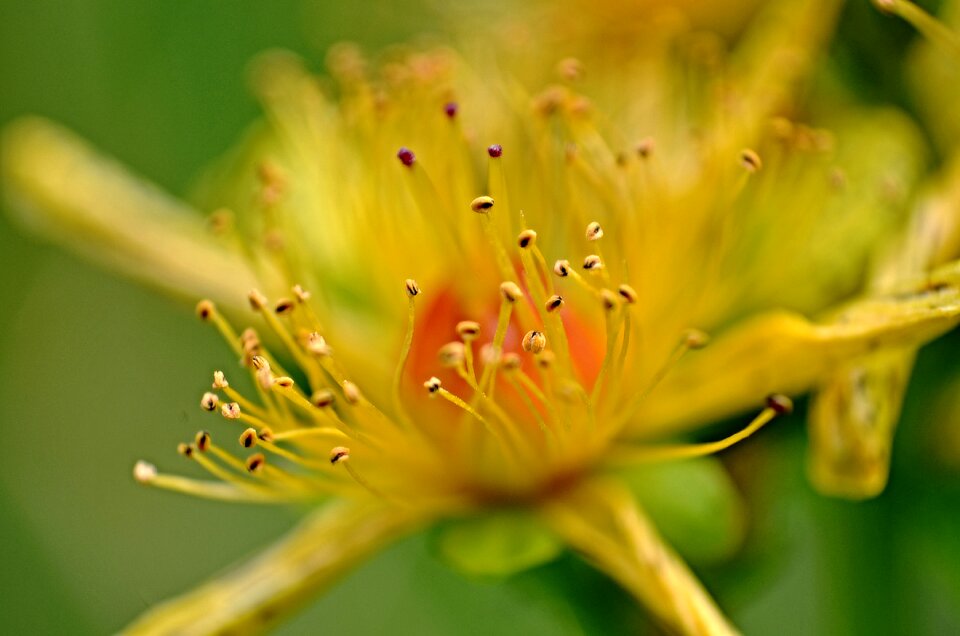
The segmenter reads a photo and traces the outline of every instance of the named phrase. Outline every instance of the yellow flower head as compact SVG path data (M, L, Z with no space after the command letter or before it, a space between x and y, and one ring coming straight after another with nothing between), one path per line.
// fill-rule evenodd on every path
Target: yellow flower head
M270 553L231 577L147 614L139 626L147 631L255 626L393 536L427 521L504 508L529 511L547 531L542 536L521 522L514 528L546 559L559 539L584 553L638 597L668 627L688 633L727 633L731 628L678 558L663 544L618 477L638 463L715 454L793 408L786 395L805 392L852 359L909 368L909 360L875 361L890 345L905 353L956 324L960 311L957 265L921 275L942 260L954 229L948 213L932 213L947 231L926 242L910 237L906 203L920 164L917 137L904 117L888 111L833 116L829 129L805 125L798 90L831 23L828 7L787 3L787 14L749 30L735 49L668 19L645 26L641 55L611 54L617 69L589 49L551 63L554 77L531 86L518 79L544 58L518 63L518 74L505 74L482 56L469 64L448 49L401 50L373 65L349 45L330 52L330 80L310 76L293 55L269 53L255 67L254 82L268 117L204 182L199 195L207 220L139 184L52 123L24 120L6 139L7 176L22 204L63 232L84 231L109 249L97 255L151 280L236 307L243 296L256 315L240 334L210 299L198 303L197 314L220 330L241 365L217 371L199 406L238 425L224 440L203 430L178 450L211 474L210 481L178 477L140 461L133 474L143 483L211 498L265 502L326 502L322 512ZM760 414L741 431L716 443L665 445L649 440L755 406ZM880 241L914 248L909 266L894 255L871 279L877 294L811 320L806 317L859 290ZM821 401L820 425L848 412ZM232 594L242 597L243 607L221 607Z

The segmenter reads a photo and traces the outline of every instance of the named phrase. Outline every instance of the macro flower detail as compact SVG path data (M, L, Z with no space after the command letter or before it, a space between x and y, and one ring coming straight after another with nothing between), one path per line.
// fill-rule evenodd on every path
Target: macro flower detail
M212 423L176 449L210 476L197 480L141 460L133 468L137 482L209 499L316 506L297 530L237 570L145 612L128 633L204 633L257 630L276 621L352 566L397 538L435 523L454 522L438 541L454 563L509 572L547 562L568 546L625 587L668 631L689 634L737 633L680 556L664 540L631 485L637 467L717 454L792 411L792 396L819 389L813 408L814 480L839 493L864 497L885 482L884 452L849 451L854 434L836 436L878 373L904 385L915 349L960 323L960 265L955 262L956 206L910 207L919 168L917 133L892 110L840 113L822 127L808 126L798 90L830 27L831 11L797 2L796 20L758 25L728 57L716 41L659 27L621 75L591 64L589 52L561 61L557 81L528 89L521 81L442 48L399 52L374 65L346 44L330 52L330 80L313 77L290 53L266 53L252 73L267 119L203 179L195 200L206 216L140 182L55 123L27 118L6 133L4 173L23 217L54 234L81 234L91 255L196 300L196 315L220 333L230 350L198 403ZM756 417L717 441L683 439L694 427L752 409ZM469 552L492 533L508 533L513 540L501 563L476 565ZM880 419L891 428L899 410L895 395ZM878 243L897 247L878 259Z

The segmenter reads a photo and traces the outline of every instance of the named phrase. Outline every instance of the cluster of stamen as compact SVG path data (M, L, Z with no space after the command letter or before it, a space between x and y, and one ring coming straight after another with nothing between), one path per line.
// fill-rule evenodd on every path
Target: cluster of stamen
M643 401L686 352L706 345L706 335L694 330L685 332L662 367L646 375L638 392L636 381L623 391L623 374L637 354L630 312L641 303L637 290L627 282L618 283L604 261L602 243L611 239L597 220L587 223L583 236L593 251L582 258L582 274L565 258L556 259L551 271L534 229L522 228L513 247L502 239L502 230L513 222L496 224L499 207L492 196L482 195L468 203L479 219L502 276L494 331L485 342L483 328L494 316L478 315L450 326L457 338L437 350L437 373L422 382L426 395L446 402L441 411L426 411L408 388L408 358L415 347L416 307L423 293L415 279L403 281L408 303L407 324L394 376L391 405L369 402L329 347L305 288L292 286L291 295L272 302L256 289L248 294L249 304L269 330L268 341L283 345L283 357L274 356L253 327L237 335L210 300L198 303L197 315L220 331L248 373L257 398L248 398L232 386L223 371L215 371L211 388L200 400L201 409L242 425L234 452L216 442L206 429L178 450L215 478L211 482L161 474L151 465L139 462L134 473L139 481L207 497L256 501L294 501L336 495L368 495L410 505L414 485L433 484L437 499L534 496L592 468L642 454L678 456L701 451L636 448L621 442L620 435ZM599 322L593 331L607 343L598 353L599 369L586 375L583 357L570 343L581 335L569 328L569 321L593 317ZM747 436L774 416L788 411L786 398L777 398L740 435ZM413 152L402 147L396 155L417 188L420 169ZM743 151L742 162L749 173L760 169L760 159L753 151ZM504 149L497 144L487 149L492 164L498 164ZM571 298L593 299L593 307L569 302ZM637 151L646 157L653 149L650 141ZM448 104L444 112L453 120L457 106ZM434 419L438 413L446 428L438 432ZM453 373L446 387L439 375ZM520 342L517 351L507 350L507 344ZM280 363L293 362L291 374ZM726 448L721 441L708 448ZM294 377L306 378L303 388Z

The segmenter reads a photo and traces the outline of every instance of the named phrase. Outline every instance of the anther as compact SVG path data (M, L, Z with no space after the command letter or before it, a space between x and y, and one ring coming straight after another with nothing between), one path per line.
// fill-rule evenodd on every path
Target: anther
M200 403L202 408L208 412L212 412L216 410L219 404L219 397L215 394L210 392L206 392L202 397Z
M440 390L442 383L440 379L434 376L429 379L422 384L427 389L430 394L434 394Z
M154 465L142 460L136 462L133 471L134 478L138 483L145 484L150 483L157 475L157 470Z
M570 57L560 61L557 68L559 73L562 78L568 81L574 81L580 78L583 73L583 66L579 59Z
M551 367L555 362L556 358L555 354L551 351L543 351L537 356L536 361L538 366L543 369L547 369Z
M251 473L257 473L262 470L266 463L266 457L261 453L257 453L248 457L245 463L246 469Z
M766 407L771 409L778 415L786 415L792 413L793 409L793 404L790 398L782 394L771 394L766 399Z
M252 309L255 310L260 310L267 304L268 300L262 293L255 289L248 292L248 300Z
M505 371L515 371L521 367L521 359L519 355L513 352L505 353L500 364Z
M536 243L537 234L534 230L528 229L522 231L518 236L517 243L520 248L525 249Z
M477 197L471 202L470 207L474 212L484 214L494 206L494 199L485 195Z
M638 296L636 291L629 285L625 284L621 284L618 288L618 292L621 297L629 304L635 304L638 300Z
M179 443L177 447L177 452L184 457L189 458L193 455L194 449L192 445L185 443Z
M655 142L652 138L648 137L638 142L635 148L638 156L644 159L648 158L653 152L655 148Z
M318 357L327 357L332 354L332 350L323 337L318 332L311 332L306 336L305 347L308 352Z
M751 173L757 173L762 167L762 162L760 156L754 151L750 149L744 149L741 153L741 163L746 170Z
M348 404L355 405L359 403L361 396L360 390L356 384L348 380L344 380L342 384L345 399Z
M269 443L270 442L274 441L275 438L272 429L263 426L257 434L258 439Z
M584 260L583 265L583 269L590 271L591 270L597 270L602 269L603 265L601 258L597 255L588 255Z
M330 463L334 465L341 462L349 461L350 453L350 449L346 447L336 447L330 450Z
M446 116L450 119L454 119L457 114L458 110L458 104L455 102L447 102L444 107L444 112Z
M294 301L290 299L285 299L278 300L275 305L274 310L277 315L282 315L291 311L294 307Z
M501 144L492 144L487 149L488 155L492 158L498 158L502 156L503 150Z
M209 432L202 430L197 432L194 442L197 449L201 452L205 452L209 449L211 441L211 436Z
M588 224L585 233L587 240L592 241L598 240L604 236L603 230L601 226L598 222L594 221Z
M554 295L546 300L545 305L545 310L548 312L552 312L557 310L561 308L564 304L564 300L562 296L558 295Z
M465 359L465 348L463 343L459 341L452 341L442 346L438 352L438 358L441 366L448 368L456 368L463 364Z
M554 265L553 270L556 275L560 277L566 277L569 275L570 265L569 261L565 260L557 260Z
M684 344L688 349L695 350L705 347L709 342L709 335L702 331L697 329L689 329L684 333L683 340Z
M493 344L489 342L480 347L480 358L484 365L488 366L496 364L500 361L500 354L497 349Z
M618 303L616 294L609 289L603 288L599 294L601 302L605 310L610 311L616 308Z
M311 403L318 408L324 408L333 404L335 400L335 394L328 389L320 389L311 396Z
M256 445L258 437L255 429L251 428L248 428L243 431L239 437L239 443L245 448L250 448Z
M481 328L478 322L472 321L459 321L456 326L456 330L458 334L463 340L468 341L475 339L480 333Z
M500 286L500 291L504 299L512 303L516 302L523 297L522 291L518 285L511 281L505 281Z
M406 279L405 284L406 290L409 296L412 297L419 295L421 291L416 281L412 279Z
M241 414L241 410L239 404L235 402L231 402L229 403L224 403L221 407L221 412L222 416L228 419L239 419Z
M301 303L305 303L309 299L311 295L309 291L305 290L301 285L298 284L293 286L292 291L297 300Z
M202 320L207 321L215 314L215 306L213 302L205 299L200 301L196 306L196 315Z
M414 164L415 160L415 154L409 149L405 147L401 147L398 151L396 156L401 162L405 167L410 167Z
M227 388L229 384L225 377L225 375L222 371L218 370L213 373L213 378L212 389L222 389Z
M294 386L294 381L292 378L285 376L280 376L273 379L273 384L281 388L290 388Z
M523 338L521 344L523 350L530 353L537 354L541 353L546 346L546 336L541 332L533 330L526 333Z
M269 370L270 366L268 361L262 355L256 355L251 358L251 363L254 369L258 371L265 369Z

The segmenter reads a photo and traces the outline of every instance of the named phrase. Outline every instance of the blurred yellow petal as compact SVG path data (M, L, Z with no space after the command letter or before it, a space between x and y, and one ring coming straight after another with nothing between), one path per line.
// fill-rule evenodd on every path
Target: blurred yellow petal
M682 561L665 543L626 489L616 482L595 480L583 484L545 507L543 513L547 521L556 532L597 567L616 580L642 603L667 628L668 632L689 635L726 635L738 633L718 609L713 600Z
M823 381L812 403L810 415L810 436L811 444L809 466L811 481L822 493L859 499L879 495L886 485L893 437L916 354L916 346L875 353L862 360L843 365ZM960 251L960 161L956 161L940 187L920 201L915 215L903 237L885 258L874 276L874 288L882 292L895 286L897 279L909 275L918 275Z
M119 164L99 154L77 136L56 124L40 118L25 118L7 129L4 135L2 163L5 189L13 210L19 213L21 219L39 232L111 268L123 270L139 279L191 299L206 295L233 304L255 285L256 279L246 260L234 251L216 242L203 218L196 212L150 184L137 178Z
M738 412L756 400L757 394L770 393L800 394L812 388L822 379L829 376L837 365L881 348L917 346L940 335L960 322L960 261L931 272L927 280L915 282L913 287L893 294L853 302L820 322L813 322L796 313L780 311L766 313L741 323L703 351L689 354L651 395L638 414L632 432L639 437L683 429L699 422Z
M147 611L122 633L132 636L175 634L179 636L217 634L245 634L258 633L288 615L320 590L333 583L351 568L395 539L416 527L418 518L405 509L380 507L344 503L330 506L303 521L299 527L252 560L182 596L165 602Z

